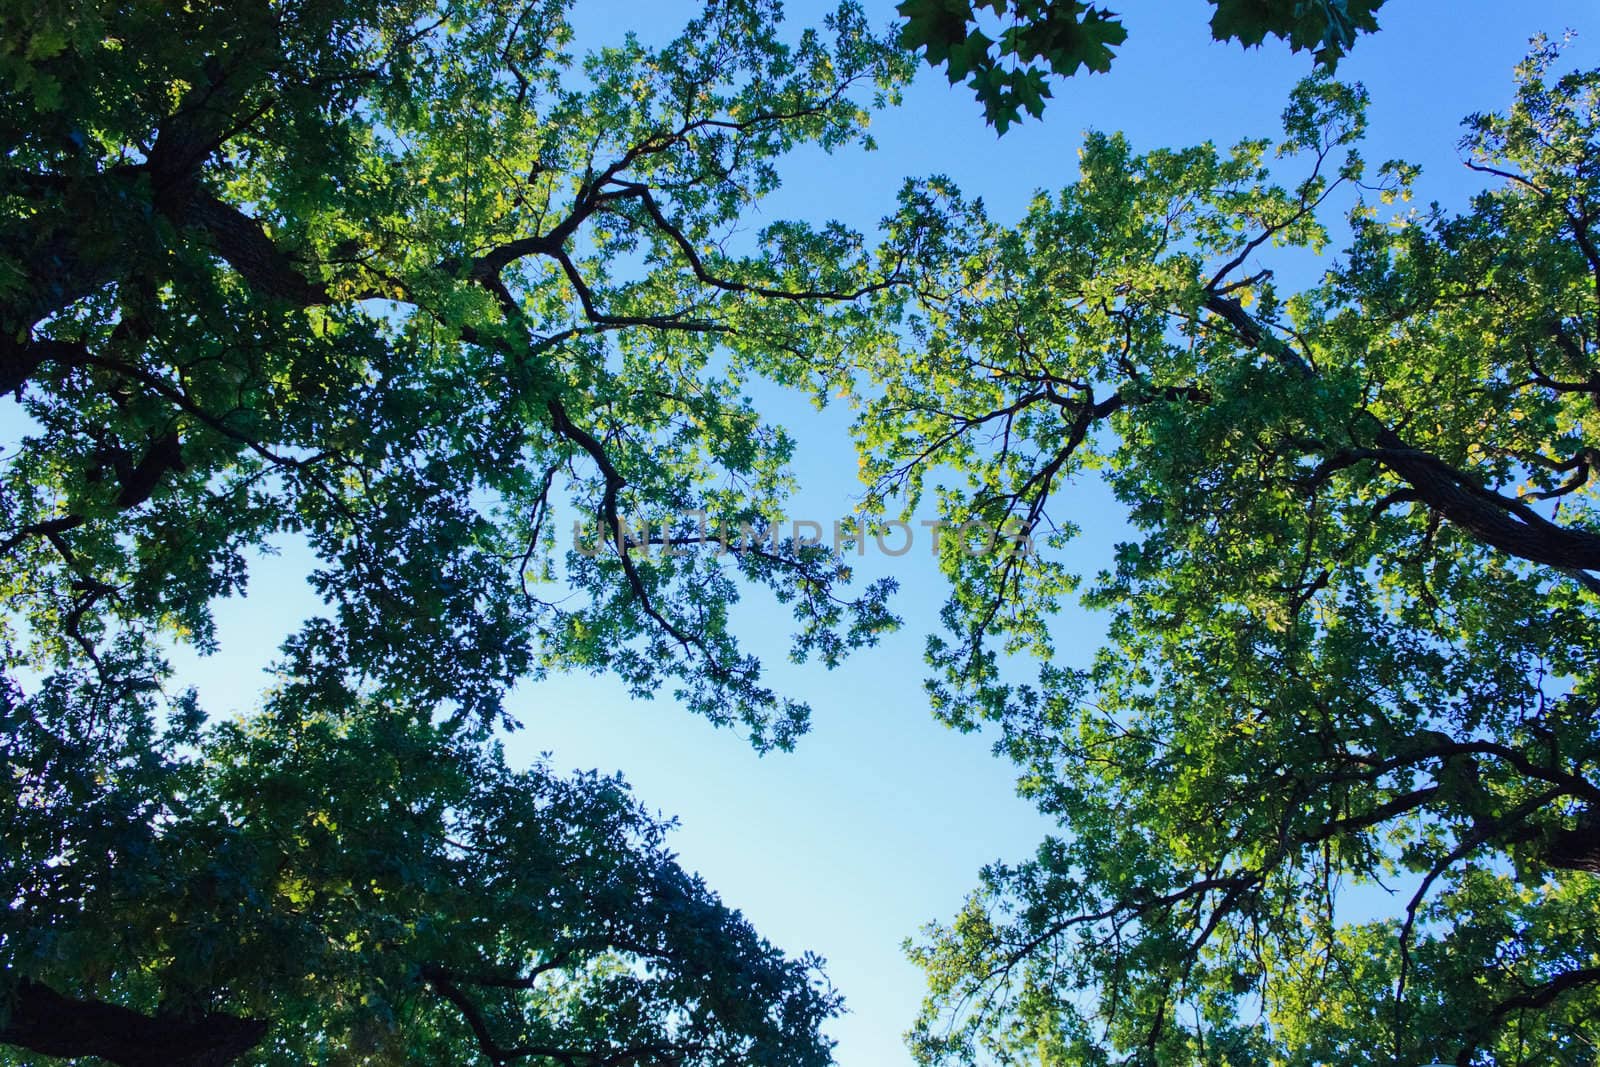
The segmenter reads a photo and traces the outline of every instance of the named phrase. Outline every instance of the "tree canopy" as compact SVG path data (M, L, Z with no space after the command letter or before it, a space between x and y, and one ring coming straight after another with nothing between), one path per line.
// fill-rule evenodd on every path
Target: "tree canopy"
M1320 73L1295 90L1279 137L1139 153L1119 134L1089 135L1076 181L1005 226L942 178L909 182L872 240L834 223L780 222L742 233L791 149L854 145L916 66L906 44L974 84L997 125L1043 105L1045 73L1104 68L1123 33L1112 13L1087 3L978 4L1013 25L991 41L970 4L902 4L910 28L878 35L851 3L817 27L782 33L776 0L714 0L674 40L577 53L563 0L353 0L47 5L0 2L0 390L23 429L0 465L1 693L0 1063L58 1057L147 1065L460 1062L570 1067L824 1065L839 1000L812 956L781 953L673 858L666 830L616 778L511 766L498 744L510 688L564 669L613 673L639 698L663 692L766 749L793 745L808 709L768 686L734 619L742 594L793 613L792 656L831 665L893 626L889 580L852 591L842 559L821 544L742 535L781 518L795 442L748 399L755 377L854 402L871 518L932 500L948 525L1034 530L1039 552L939 548L951 595L928 649L934 714L957 728L993 727L1026 795L1061 827L1027 860L990 867L964 909L912 947L931 989L910 1043L923 1063L1539 1063L1592 1060L1600 1001L1600 632L1600 72L1561 74L1559 48L1539 42L1505 112L1471 117L1463 149L1489 188L1461 210L1411 205L1417 167L1362 159L1366 94ZM291 629L256 707L219 719L168 665L174 643L216 649L215 602L246 590L253 558L288 537L311 548L322 610ZM1379 1L1216 3L1215 34L1251 45L1275 34L1330 66L1374 20ZM1069 567L1074 490L1100 478L1128 509L1133 533L1101 574ZM1107 645L1082 661L1056 649L1053 619L1076 599L1108 619ZM1291 287L1279 265L1333 248L1336 206L1349 230L1325 274ZM571 522L602 532L587 550L560 537Z
M312 713L279 698L263 713L201 730L198 713L162 733L108 739L64 685L25 701L11 693L7 758L21 788L10 787L4 883L13 895L5 942L12 983L0 1039L31 1052L133 1065L318 1063L824 1064L832 1059L817 1027L840 1006L811 957L785 958L677 864L662 842L666 826L645 813L618 779L509 769L496 746L376 704Z
M25 424L0 473L4 756L6 918L0 930L0 1040L39 1053L143 1064L274 1062L814 1063L829 1059L818 1025L839 1007L808 959L783 958L670 859L660 833L616 781L508 769L492 742L509 686L562 668L612 672L643 697L665 687L698 713L745 727L758 747L791 745L807 710L769 689L728 624L739 591L765 586L795 614L795 655L832 663L888 626L885 584L846 598L828 551L788 541L748 544L729 559L628 549L694 540L678 520L698 508L726 523L766 524L786 493L791 440L744 399L743 379L787 363L837 362L863 294L894 281L847 231L777 223L747 255L727 238L777 180L774 161L795 146L852 144L910 64L847 3L823 25L782 36L775 3L718 0L658 49L633 39L577 58L562 2L335 0L177 5L149 2L0 7L0 382ZM165 661L172 641L214 649L213 601L245 590L251 556L284 536L311 546L324 610L292 631L258 711L213 723ZM576 519L608 531L604 552L567 552L556 525Z
M1080 586L1060 553L976 558L947 545L948 632L929 643L936 713L958 727L994 723L1024 791L1062 828L1025 861L989 867L963 912L915 945L931 991L912 1044L924 1063L1578 1063L1592 1060L1600 998L1600 715L1600 536L1593 485L1600 468L1600 72L1558 75L1559 47L1542 42L1520 70L1511 109L1468 119L1464 158L1491 186L1463 210L1408 206L1416 168L1362 162L1365 93L1318 77L1297 89L1278 139L1138 153L1119 135L1090 134L1076 184L1037 198L1017 226L1000 226L940 183L940 253L897 312L903 341L873 360L858 428L881 502L935 495L947 523L1022 521L1071 539L1075 483L1102 477L1128 509L1134 534L1083 590L1082 603L1107 613L1110 639L1091 661L1058 657L1049 621ZM1322 213L1351 193L1345 249L1318 282L1287 293L1274 278L1274 258L1332 242Z
M1025 113L1039 118L1051 93L1050 76L1069 77L1081 72L1106 73L1128 35L1120 15L1100 4L1076 0L903 0L897 8L905 20L901 38L908 47L919 50L929 65L943 68L952 84L966 80L990 121L1002 133ZM1293 51L1311 51L1318 65L1330 70L1352 48L1358 35L1378 30L1376 14L1385 0L1208 0L1215 9L1209 24L1214 39L1257 48L1270 36L1286 42Z

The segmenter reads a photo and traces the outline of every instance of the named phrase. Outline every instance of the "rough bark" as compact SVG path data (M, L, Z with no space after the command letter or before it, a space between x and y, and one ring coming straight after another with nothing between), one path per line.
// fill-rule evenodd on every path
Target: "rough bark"
M1588 812L1580 821L1576 828L1560 830L1551 835L1543 852L1543 857L1550 866L1565 870L1581 871L1593 874L1600 874L1600 817Z
M1408 447L1393 431L1386 428L1379 433L1379 462L1410 484L1421 501L1479 541L1519 558L1564 569L1588 571L1600 570L1600 535L1556 524L1542 518L1520 503L1475 485L1468 476L1427 453Z

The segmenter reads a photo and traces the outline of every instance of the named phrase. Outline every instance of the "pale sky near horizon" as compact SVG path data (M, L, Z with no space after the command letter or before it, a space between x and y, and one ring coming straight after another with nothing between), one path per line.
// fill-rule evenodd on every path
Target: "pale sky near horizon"
M784 662L787 613L757 596L745 608L774 685L813 706L813 727L794 753L757 757L736 731L716 729L663 700L635 703L608 679L569 677L519 688L509 706L527 727L507 740L511 760L521 765L548 751L554 768L622 771L646 806L682 819L672 842L683 860L780 947L821 952L851 1011L830 1027L842 1067L899 1067L911 1063L900 1041L921 998L921 978L899 947L925 922L952 917L984 862L1025 857L1049 827L1013 794L1011 769L989 754L990 738L952 733L930 719L921 687L923 637L936 628L941 582L923 543L903 558L870 555L860 569L864 581L885 573L901 579L904 629L832 673ZM1274 134L1290 87L1310 66L1277 44L1255 52L1209 42L1206 3L1142 0L1125 6L1130 39L1109 75L1057 82L1043 121L1029 121L998 140L965 87L947 88L942 75L925 69L903 107L873 120L878 152L800 153L782 170L787 182L753 221L838 218L865 229L890 210L902 177L939 172L984 198L997 218L1014 219L1036 188L1056 188L1073 179L1082 129L1125 130L1139 150ZM1456 160L1460 118L1472 111L1501 109L1511 98L1511 70L1533 33L1581 32L1569 55L1575 64L1600 65L1600 2L1559 0L1513 4L1483 0L1389 0L1381 34L1361 40L1339 74L1366 83L1372 95L1369 163L1399 156L1423 164L1418 198L1458 204L1481 183ZM179 682L193 681L214 713L253 706L275 646L317 604L302 582L305 558L292 552L256 568L249 597L217 608L223 653L208 659L179 656ZM860 492L844 409L814 410L801 398L762 391L763 410L796 434L801 493L790 509L793 517L827 519L846 511ZM576 46L608 41L630 28L659 41L680 23L689 3L578 0ZM1063 513L1086 528L1071 560L1084 571L1097 570L1122 530L1118 509L1101 487L1085 483L1064 500ZM1064 656L1086 661L1101 633L1101 620L1068 605L1057 632ZM822 4L791 6L793 29L816 20ZM868 10L881 22L894 16L890 0L872 0Z

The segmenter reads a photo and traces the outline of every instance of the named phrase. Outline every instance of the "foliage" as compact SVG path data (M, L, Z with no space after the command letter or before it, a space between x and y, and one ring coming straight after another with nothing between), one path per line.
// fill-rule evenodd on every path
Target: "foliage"
M941 182L908 196L900 223L932 234L918 301L883 305L902 319L905 341L873 360L858 427L879 506L936 494L947 524L1025 522L1059 546L1073 535L1074 483L1102 477L1129 510L1132 534L1082 600L1109 613L1109 639L1084 670L1056 655L1051 620L1079 583L1054 552L969 556L947 543L948 633L929 642L938 715L964 729L994 722L1026 795L1062 826L1027 861L991 866L964 911L913 948L932 990L912 1043L924 1063L1590 1063L1600 1008L1600 578L1600 453L1600 71L1556 76L1557 47L1542 42L1521 69L1512 109L1468 120L1467 161L1495 183L1464 210L1387 207L1409 199L1416 168L1362 163L1363 92L1318 77L1296 90L1280 139L1136 154L1121 136L1091 135L1076 185L1037 199L1017 227L999 227ZM1356 192L1345 253L1317 282L1286 295L1265 263L1330 243L1318 211L1343 189ZM1012 684L1014 664L1043 660L1036 683ZM1277 185L1272 168L1300 167L1298 184Z
M6 1039L57 1051L95 1031L133 1033L116 1062L226 1063L268 1032L258 1060L531 1058L567 1064L821 1060L817 1022L836 1006L667 860L656 828L610 783L509 772L484 742L511 684L566 669L615 672L641 697L666 689L714 721L743 723L758 746L787 746L805 726L806 710L771 691L729 623L739 591L767 586L796 616L795 653L831 663L891 625L885 583L847 601L826 551L785 541L721 556L698 550L679 517L700 508L723 526L766 523L787 493L790 441L745 399L743 382L764 367L837 363L862 315L859 297L893 281L843 228L775 224L751 254L732 236L790 148L862 142L869 107L892 96L909 63L847 4L823 26L782 38L772 0L718 0L660 49L625 41L575 59L562 0L286 0L282 2L37 4L0 5L0 385L22 430L0 473L8 817L3 857L11 888L0 944L12 1010ZM289 538L310 545L325 607L285 643L268 705L241 723L206 727L193 699L174 692L163 652L172 640L215 649L211 603L245 589L251 555ZM551 897L553 871L585 866L612 897ZM598 553L572 551L563 534L572 521L609 530ZM505 1052L515 1042L559 1042L560 1053Z
M967 79L990 122L1002 133L1025 112L1038 118L1051 94L1049 74L1068 78L1081 70L1103 73L1109 70L1116 48L1124 44L1128 34L1118 14L1099 4L1076 0L902 0L897 9L905 20L901 39L909 48L921 50L928 65L944 68L952 85ZM1377 30L1376 13L1384 0L1210 0L1215 10L1210 23L1213 39L1257 47L1269 36L1285 40L1293 51L1312 51L1318 64L1331 70L1353 45L1358 34Z
M265 712L201 731L198 713L161 736L110 736L102 724L134 717L105 706L91 710L53 690L6 708L9 830L3 878L13 900L7 953L34 965L8 1005L7 1039L42 1052L98 1054L119 1063L183 1063L211 1036L241 1023L251 1060L265 1065L464 1062L642 1063L815 1065L832 1061L816 1028L839 1004L815 978L816 959L786 960L673 861L662 842L667 827L647 816L616 778L557 778L542 767L512 772L495 746L375 704L315 710L281 696ZM52 1032L56 986L116 990L120 1006L181 1023L159 1043L144 1016L121 1041L95 1025L103 1006L68 1005L77 1032ZM40 855L70 857L70 862L40 865Z

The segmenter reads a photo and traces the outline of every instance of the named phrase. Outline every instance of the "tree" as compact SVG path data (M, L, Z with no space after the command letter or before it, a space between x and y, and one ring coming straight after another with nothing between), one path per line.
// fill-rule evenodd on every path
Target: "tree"
M1280 139L1136 154L1121 136L1090 135L1077 184L1036 200L1017 227L999 227L942 182L909 197L900 224L932 230L917 299L891 304L907 339L875 360L858 427L879 504L937 494L945 526L1025 524L1059 547L1073 535L1074 482L1100 476L1128 508L1133 533L1082 599L1109 614L1109 640L1085 668L1055 658L1050 621L1080 581L1055 552L969 554L946 536L941 562L953 585L945 635L929 642L937 714L959 728L994 723L1024 792L1063 828L1026 861L989 867L965 909L912 949L931 985L913 1047L925 1063L1575 1063L1592 1061L1600 997L1600 577L1600 453L1600 72L1555 75L1558 48L1538 41L1508 112L1469 119L1465 160L1492 184L1463 211L1387 206L1409 198L1416 168L1362 164L1363 92L1318 77L1296 90ZM1273 279L1272 248L1321 250L1331 239L1319 217L1342 189L1356 192L1348 246L1319 282L1287 296ZM1274 151L1304 176L1290 189L1276 183L1266 161ZM1037 680L1018 685L1015 668L1042 659Z
M31 1052L129 1065L363 1063L721 1064L747 1062L816 1066L832 1060L817 1027L840 1007L812 958L786 959L675 862L663 843L666 826L646 815L618 779L510 770L495 745L366 702L330 714L280 699L263 713L201 731L198 711L160 736L130 736L112 750L67 692L37 695L10 721L8 809L15 811L2 870L12 900L6 946L14 974L0 1040Z
M1103 73L1109 70L1116 48L1126 43L1127 30L1116 13L1100 4L1073 0L905 0L896 8L905 20L901 38L908 47L921 50L928 65L944 68L952 85L966 79L982 106L987 120L1002 133L1025 112L1038 118L1051 94L1049 76L1070 77L1082 70ZM1293 51L1312 51L1319 66L1332 70L1361 34L1378 30L1376 13L1385 0L1209 0L1215 9L1210 24L1214 39L1256 48L1269 36L1286 41Z
M0 383L22 428L0 474L6 793L0 1039L35 1052L127 1063L522 1061L564 1065L825 1061L818 1023L838 1006L802 962L779 958L662 852L660 831L613 782L508 770L489 742L509 686L562 668L615 672L640 696L672 686L694 711L747 728L757 746L787 746L805 726L806 709L770 691L728 622L741 589L768 586L796 615L795 655L832 663L891 624L883 584L847 600L827 551L782 538L739 540L732 554L690 550L740 524L764 529L779 513L791 443L743 398L744 378L795 361L837 362L871 292L895 282L846 230L774 224L749 255L731 235L791 147L861 141L870 104L892 94L908 63L850 7L786 44L769 0L718 0L660 50L632 39L574 62L561 0L292 0L286 3L6 5L1 6ZM313 582L328 607L288 638L263 706L240 722L210 725L163 659L169 641L216 647L210 604L245 588L250 554L282 536L303 538L321 561ZM595 550L571 551L562 519L605 530Z

